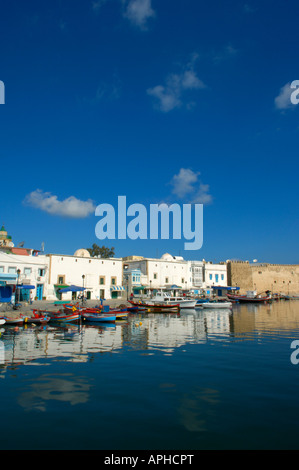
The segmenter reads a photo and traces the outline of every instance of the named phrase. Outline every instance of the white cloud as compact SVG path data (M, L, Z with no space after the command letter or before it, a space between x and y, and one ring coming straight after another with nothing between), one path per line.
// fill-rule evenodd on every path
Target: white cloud
M200 174L199 172L195 173L191 169L187 169L181 168L178 174L173 177L172 182L173 188L172 192L180 198L184 197L188 194L193 191L193 184L197 182L198 181L198 177Z
M159 85L154 87L147 90L147 94L155 98L158 104L157 106L159 110L166 113L176 108L181 107L182 103L179 97L179 95L176 91L166 87Z
M212 203L213 198L212 198L211 194L209 194L210 187L209 185L200 183L198 188L193 195L193 196L190 202L196 204L207 204L205 205Z
M178 174L173 177L171 184L173 186L172 193L180 199L186 199L186 202L192 203L203 204L210 204L212 201L212 196L209 194L210 186L199 181L200 172L195 172L190 169L181 168Z
M183 96L185 91L203 89L207 86L198 78L193 66L194 61L193 61L187 65L186 69L179 74L171 74L167 77L165 85L158 85L147 90L147 94L153 97L156 101L156 107L163 112L168 112L183 105ZM190 103L187 103L187 108L191 109ZM194 103L193 101L192 106L193 108Z
M275 99L275 104L276 108L282 110L290 108L294 106L291 101L291 95L294 91L291 87L291 83L289 82L280 89L280 93L279 94Z
M130 0L127 4L126 0L125 0L126 8L124 14L125 17L129 19L132 23L141 28L144 29L146 26L147 21L155 16L155 12L152 8L151 4L151 0Z
M49 192L44 192L38 189L26 196L25 201L26 204L39 209L52 215L56 215L64 217L73 218L84 218L88 216L95 211L95 207L94 203L90 200L84 201L80 200L73 196L71 196L66 199L62 201L59 201L57 196L53 195Z

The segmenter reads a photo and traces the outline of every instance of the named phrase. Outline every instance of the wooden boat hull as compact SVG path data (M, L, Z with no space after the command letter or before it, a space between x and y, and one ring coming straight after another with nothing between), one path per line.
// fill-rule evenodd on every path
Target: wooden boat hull
M87 314L82 314L82 317L83 321L91 322L108 323L115 322L116 320L116 316L114 315L110 315L106 314L102 315L103 314L99 314L85 313Z
M230 302L210 302L202 304L202 308L207 309L231 309L232 307L232 303Z
M271 302L273 299L270 297L255 297L251 298L246 296L239 296L227 295L228 298L232 300L237 301L240 303L258 303Z
M6 319L5 321L6 325L22 325L24 323L24 319L22 318L17 318L13 319Z
M179 304L173 305L150 303L143 303L141 304L130 301L128 302L130 303L135 307L145 308L147 312L149 309L153 312L154 311L160 311L158 312L165 311L174 311L176 312L180 310L180 308Z
M75 314L69 314L53 315L51 318L52 321L54 321L62 323L66 323L75 322L79 321L81 317L80 314L73 313Z
M81 316L79 312L69 313L58 312L44 311L43 314L50 317L50 321L53 322L65 323L76 322L80 320Z
M38 324L48 323L50 321L50 317L48 316L43 316L41 317L25 317L24 319L24 323L31 324L33 323Z

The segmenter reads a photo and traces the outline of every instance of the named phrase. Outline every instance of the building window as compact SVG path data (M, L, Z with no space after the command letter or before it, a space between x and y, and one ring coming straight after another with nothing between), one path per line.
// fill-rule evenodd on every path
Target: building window
M169 280L169 278L167 276L165 279L165 284L168 284Z
M218 282L219 275L217 274L215 274L215 281Z
M9 267L8 269L8 273L12 274L16 274L17 272L17 271L16 267Z
M210 274L209 277L210 280L212 280L212 274Z
M183 277L181 280L182 285L183 283L184 285L185 280Z
M104 299L105 297L105 290L104 289L100 289L100 299Z
M111 277L111 285L116 285L116 277Z
M42 269L42 268L38 270L38 276L42 277L45 276L45 269Z
M4 266L0 266L0 273L4 273Z
M99 280L99 284L101 285L105 285L105 276L100 276Z
M24 268L24 274L27 275L31 275L32 269L30 268Z
M221 279L223 282L224 278L224 274L221 274Z
M58 280L57 284L63 285L64 283L65 285L65 275L60 275L58 276Z
M155 279L156 281L157 277L157 273L154 273L153 275L153 279Z

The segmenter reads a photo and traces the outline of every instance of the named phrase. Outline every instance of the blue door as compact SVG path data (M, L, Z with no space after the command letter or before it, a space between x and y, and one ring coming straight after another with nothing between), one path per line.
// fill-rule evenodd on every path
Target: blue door
M36 292L37 300L42 300L43 296L43 284L37 284Z

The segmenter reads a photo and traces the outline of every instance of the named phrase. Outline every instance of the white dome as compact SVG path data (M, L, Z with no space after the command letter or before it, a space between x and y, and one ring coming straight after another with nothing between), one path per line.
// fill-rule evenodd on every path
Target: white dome
M90 252L89 254L88 250L84 249L78 249L74 254L74 256L88 258L86 257L90 257Z
M167 261L171 261L173 260L173 256L168 253L166 253L160 258Z

